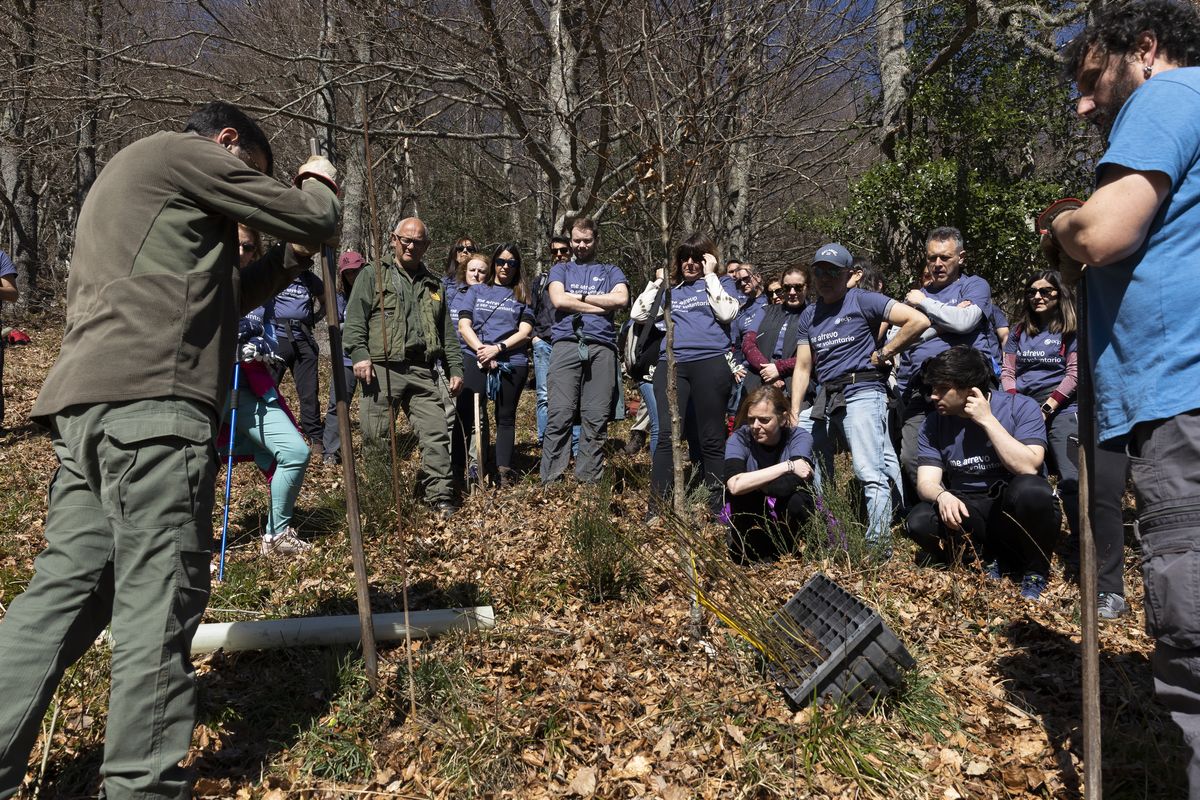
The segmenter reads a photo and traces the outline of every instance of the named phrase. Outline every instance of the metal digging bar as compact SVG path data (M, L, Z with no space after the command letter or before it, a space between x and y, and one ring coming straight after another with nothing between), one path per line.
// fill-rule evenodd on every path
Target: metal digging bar
M321 247L324 281L324 303L328 331L335 401L342 452L342 461L348 525L356 587L356 594L362 651L370 688L374 693L379 687L378 662L370 602L368 577L362 537L357 480L348 405L348 393L342 361L342 339L336 299L336 266L332 247L325 245ZM320 149L316 139L310 139L310 150L313 155L320 155Z

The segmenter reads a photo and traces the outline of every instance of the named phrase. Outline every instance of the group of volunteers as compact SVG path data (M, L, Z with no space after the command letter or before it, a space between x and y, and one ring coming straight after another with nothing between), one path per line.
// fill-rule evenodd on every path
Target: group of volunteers
M1130 478L1137 495L1148 629L1155 638L1154 687L1190 747L1189 797L1200 800L1200 427L1200 330L1195 283L1178 277L1200 250L1200 50L1200 11L1176 0L1120 0L1099 9L1065 49L1067 67L1079 90L1078 114L1099 126L1109 142L1088 201L1062 200L1041 215L1042 251L1056 268L1031 271L1007 316L983 278L963 273L968 248L954 227L929 230L920 285L890 298L881 271L834 242L769 281L752 263L719 261L710 237L690 234L639 294L619 267L599 259L599 226L582 216L549 241L545 270L532 269L514 240L481 250L471 238L456 239L441 270L425 263L431 232L420 218L403 218L391 232L389 257L372 262L352 250L340 255L336 297L344 335L338 366L358 393L364 449L383 448L402 409L420 444L419 494L439 514L451 516L467 484L485 479L502 488L516 480L516 412L532 371L543 485L573 475L582 484L603 480L609 423L622 411L626 377L643 398L625 448L633 455L650 444L648 525L669 511L677 454L686 452L737 562L771 559L790 549L833 485L837 450L847 453L862 493L868 551L878 562L892 557L894 522L917 544L919 562L977 569L993 581L1015 580L1024 599L1042 598L1056 549L1069 567L1080 551L1079 452L1088 452L1101 618L1125 614L1121 497ZM182 130L152 134L114 154L81 207L70 271L63 345L31 413L47 429L58 461L34 575L0 621L0 799L19 791L45 714L64 673L110 625L113 665L101 778L107 798L189 797L188 755L197 704L189 647L208 601L218 449L256 461L271 483L270 514L261 545L263 554L298 554L310 548L291 524L298 491L311 456L335 464L348 448L319 404L313 326L325 287L315 275L314 254L336 238L341 212L335 166L315 155L280 183L268 135L238 108L217 100L195 111ZM1081 442L1079 408L1081 352L1095 384L1095 437ZM287 370L297 384L298 422L277 387ZM10 266L0 257L0 301L17 299Z
M710 491L712 512L727 525L732 553L738 559L770 557L790 548L834 469L836 448L847 450L866 508L866 540L878 559L890 558L893 513L903 510L905 531L919 546L926 563L975 563L997 582L1011 574L1024 597L1037 601L1047 586L1051 555L1059 544L1060 514L1052 474L1071 530L1064 552L1078 554L1076 318L1072 294L1054 270L1030 274L1012 326L982 278L962 273L967 255L961 232L945 226L928 232L923 283L898 300L884 295L879 271L835 242L819 247L810 264L785 268L774 291L766 291L754 265L730 261L721 276L712 241L695 235L677 247L670 273L653 279L633 302L631 316L639 343L626 349L631 361L654 338L658 360L649 377L658 418L651 469L652 506L667 497L674 474L666 380L663 308L671 309L677 412L685 420L690 453ZM1108 452L1097 462L1097 481L1110 490L1093 517L1101 559L1100 614L1113 620L1126 611L1121 578L1123 533L1120 503L1126 465ZM727 414L737 415L727 438ZM643 335L651 323L659 330L654 337Z

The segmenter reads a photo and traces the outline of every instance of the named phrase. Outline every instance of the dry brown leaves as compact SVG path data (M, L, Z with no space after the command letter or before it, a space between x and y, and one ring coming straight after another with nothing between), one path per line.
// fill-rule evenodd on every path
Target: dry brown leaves
M305 777L283 752L260 779L201 776L195 791L200 797L655 797L668 798L888 796L868 790L825 763L806 764L794 747L817 722L812 709L793 715L773 686L766 685L736 638L712 626L707 651L688 640L688 604L661 575L646 572L639 595L600 604L585 602L574 580L564 534L578 497L572 485L543 489L530 481L505 494L474 494L448 524L420 512L403 520L401 533L368 541L368 562L378 602L395 611L406 581L414 609L490 601L498 621L492 632L414 644L414 656L450 670L448 694L424 697L416 714L371 739L372 772L356 784L330 784ZM975 573L916 569L903 542L886 570L866 572L839 561L807 562L791 557L756 572L780 606L818 568L879 609L913 654L947 712L944 735L901 735L898 744L926 778L910 797L1077 797L1080 778L1077 591L1056 579L1041 604L1022 602L1014 584L991 585ZM1151 643L1141 632L1141 587L1131 574L1126 582L1135 617L1102 630L1106 711L1116 704L1151 706L1145 662ZM9 351L6 379L10 426L26 414L58 345L53 332L33 331L34 345ZM328 559L320 569L281 570L265 589L274 605L316 591L353 608L353 584L346 559ZM26 474L22 493L43 487L55 463L46 438L22 428L0 447L0 468L7 478L5 507L15 506L13 475ZM15 512L20 524L3 532L0 567L27 575L40 545L45 500ZM237 474L238 517L252 525L266 498L252 469L244 466ZM402 645L381 648L383 675L398 708L407 707L402 682L407 656ZM611 510L618 525L636 536L646 498L634 491L615 495ZM340 473L313 468L301 499L302 509L339 486ZM194 756L202 759L231 742L203 726L197 730ZM1166 720L1152 714L1134 735L1169 738ZM518 442L528 442L534 393L526 393ZM330 535L317 544L326 550L346 548L344 536ZM415 468L415 454L404 463L406 492ZM532 467L537 450L521 444L525 466ZM76 718L69 725L94 725L100 720ZM207 660L200 671L228 669Z

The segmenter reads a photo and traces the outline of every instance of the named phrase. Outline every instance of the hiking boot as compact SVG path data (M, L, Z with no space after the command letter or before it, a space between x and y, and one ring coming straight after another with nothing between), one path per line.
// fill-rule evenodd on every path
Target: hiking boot
M513 469L501 466L498 470L498 483L500 488L505 489L513 487L518 481L517 473Z
M321 461L324 467L336 467L341 464L341 460L338 454L334 453L325 453L322 457Z
M263 537L261 544L261 554L268 556L276 555L289 556L307 552L312 549L313 545L300 539L293 528L289 527L282 533L272 538Z
M1039 601L1047 585L1047 578L1039 573L1033 572L1026 572L1022 579L1020 589L1020 595L1024 598L1031 601Z
M438 502L433 505L433 510L444 519L450 519L460 508L451 501L446 500Z
M622 451L629 456L633 456L639 453L646 446L647 436L645 431L635 430L630 432L629 438Z
M984 566L984 574L987 579L994 582L998 582L1002 580L1003 576L999 561L994 559Z
M1122 595L1110 592L1100 592L1098 596L1098 616L1101 621L1115 621L1130 612L1128 604Z

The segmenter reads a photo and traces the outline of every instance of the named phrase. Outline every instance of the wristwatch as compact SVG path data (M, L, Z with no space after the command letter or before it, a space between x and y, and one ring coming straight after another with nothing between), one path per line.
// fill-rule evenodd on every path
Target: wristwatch
M1041 404L1041 410L1047 415L1053 414L1055 410L1048 402Z
M507 352L508 348L507 344L502 341L496 344L501 352Z

